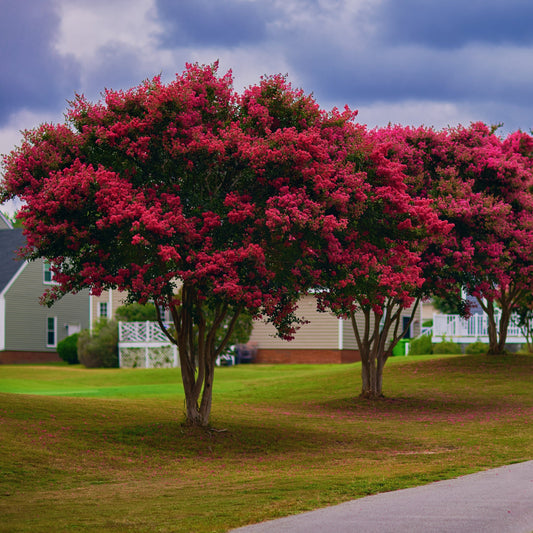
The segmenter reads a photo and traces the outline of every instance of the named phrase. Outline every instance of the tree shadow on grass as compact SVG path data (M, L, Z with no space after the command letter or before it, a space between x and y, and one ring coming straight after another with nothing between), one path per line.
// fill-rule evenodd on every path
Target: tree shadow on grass
M339 432L323 423L314 428L301 427L296 419L290 422L282 425L256 423L232 422L222 429L207 429L187 427L177 421L128 425L120 427L106 433L106 443L119 446L145 450L147 453L172 457L180 456L184 458L206 457L242 460L241 459L274 456L289 456L293 454L308 453L313 454L327 449L340 448L345 446L358 447L353 435ZM362 442L371 440L374 446L384 449L409 446L410 437L406 439L374 434L369 427L369 436L358 435Z
M459 399L456 395L441 393L434 393L431 395L417 396L386 397L376 400L370 400L357 397L350 397L315 403L315 409L333 413L339 416L348 416L397 420L399 423L406 420L431 421L438 422L455 420L459 421L480 419L486 419L487 416L503 416L513 410L513 405L509 403L504 404L496 398L485 399L481 398L466 398Z
M400 365L395 367L395 372L411 374L415 372L420 372L430 374L443 372L453 374L458 373L462 374L483 375L506 375L511 374L519 377L533 374L533 354L511 353L504 355L486 355L482 354L466 355L455 357L445 357L434 359L421 361L417 361L415 356L409 357L407 362L415 364Z

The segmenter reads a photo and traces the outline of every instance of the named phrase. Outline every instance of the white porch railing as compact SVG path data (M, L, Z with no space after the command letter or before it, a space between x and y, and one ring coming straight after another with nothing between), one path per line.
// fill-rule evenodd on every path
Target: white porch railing
M119 366L122 368L129 368L138 367L145 368L168 367L175 367L179 366L179 361L177 347L169 341L157 322L148 322L119 322ZM172 325L165 323L165 327L169 328Z
M465 319L458 315L451 315L435 314L433 318L433 334L432 341L436 343L440 342L444 339L459 343L472 343L477 341L488 342L488 319L486 314L480 314L472 315L469 319ZM507 342L511 344L517 344L526 343L526 339L521 330L512 318L508 329ZM497 324L499 326L499 316L496 316Z

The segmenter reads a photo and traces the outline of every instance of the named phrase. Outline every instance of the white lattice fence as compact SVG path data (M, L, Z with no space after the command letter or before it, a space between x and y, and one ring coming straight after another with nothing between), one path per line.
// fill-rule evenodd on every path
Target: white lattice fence
M157 322L145 321L147 322L119 322L119 342L130 343L138 343L157 342L168 343L169 341ZM164 323L165 328L169 329L171 327L171 323Z
M174 367L179 366L179 360L176 346L171 343L161 329L157 322L119 322L119 366L122 368L151 368ZM165 327L170 327L170 324L165 324Z

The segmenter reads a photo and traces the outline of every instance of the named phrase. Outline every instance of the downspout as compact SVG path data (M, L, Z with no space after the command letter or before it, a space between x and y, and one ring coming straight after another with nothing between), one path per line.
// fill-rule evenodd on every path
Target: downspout
M344 349L343 346L343 340L344 336L343 333L343 329L344 319L339 317L338 320L338 350L341 351Z

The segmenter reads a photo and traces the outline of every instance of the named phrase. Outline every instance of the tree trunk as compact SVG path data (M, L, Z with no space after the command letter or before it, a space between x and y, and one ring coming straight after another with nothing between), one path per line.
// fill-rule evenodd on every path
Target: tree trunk
M385 304L384 315L380 315L366 306L361 307L364 317L364 327L362 332L357 323L354 312L350 313L352 326L361 357L361 368L362 384L361 397L371 399L383 398L383 372L387 360L392 353L393 348L406 332L400 329L401 315L403 308L397 301L391 299ZM410 327L419 304L418 298L413 307L407 328ZM373 327L371 323L373 318ZM383 322L380 326L383 317Z
M478 299L482 307L487 315L488 322L488 326L487 330L489 339L489 347L488 354L493 355L499 354L498 327L496 321L495 311L493 302L487 302L487 304L482 303L480 299Z
M182 381L185 395L185 409L186 423L191 426L208 427L212 404L212 400L215 364L215 360L227 345L242 309L236 309L227 328L226 333L219 346L215 345L216 334L224 319L228 314L229 308L227 304L217 306L213 320L211 324L207 324L202 308L202 301L198 296L198 292L192 287L184 285L182 289L180 306L176 306L172 301L166 302L171 311L175 332L173 336L163 326L158 304L156 306L159 324L171 342L177 346L180 360Z
M186 421L187 425L202 427L208 427L212 403L213 384L214 376L214 364L205 372L203 386L201 390L201 401L196 390L195 383L191 383L191 380L185 378L185 373L182 372L182 379L185 395Z
M361 353L362 367L361 365L362 373L361 372L362 382L361 397L369 399L377 399L382 397L382 380L380 375L378 375L379 370L379 366L373 354L369 353L365 354Z
M509 323L510 325L511 311L506 307L502 308L502 313L500 317L499 330L499 339L497 349L497 354L504 354L506 351L505 347L507 338Z
M486 302L479 298L477 299L488 318L489 355L501 355L506 352L505 348L512 312L515 305L523 293L522 289L512 286L500 290L499 300L501 312L499 326L496 322L495 300L491 300Z

